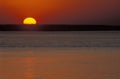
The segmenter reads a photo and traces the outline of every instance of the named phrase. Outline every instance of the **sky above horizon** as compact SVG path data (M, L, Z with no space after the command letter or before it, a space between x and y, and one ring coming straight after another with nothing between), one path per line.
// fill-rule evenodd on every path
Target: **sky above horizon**
M120 0L0 0L0 24L22 24L23 19L27 17L33 17L37 20L38 24L89 24L112 25L120 25Z

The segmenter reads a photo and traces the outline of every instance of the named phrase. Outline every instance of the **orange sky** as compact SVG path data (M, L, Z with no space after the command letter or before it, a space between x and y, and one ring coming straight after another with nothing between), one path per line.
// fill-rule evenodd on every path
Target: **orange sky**
M120 24L120 15L119 17L120 11L120 0L1 0L0 3L0 24L18 24L22 23L22 20L26 17L30 17L28 16L34 17L37 19L39 24Z

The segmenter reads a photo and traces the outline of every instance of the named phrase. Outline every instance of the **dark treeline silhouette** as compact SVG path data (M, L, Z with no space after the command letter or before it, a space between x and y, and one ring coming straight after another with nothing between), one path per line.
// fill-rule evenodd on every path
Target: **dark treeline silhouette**
M120 26L118 25L115 26L111 25L0 25L0 31L120 31Z

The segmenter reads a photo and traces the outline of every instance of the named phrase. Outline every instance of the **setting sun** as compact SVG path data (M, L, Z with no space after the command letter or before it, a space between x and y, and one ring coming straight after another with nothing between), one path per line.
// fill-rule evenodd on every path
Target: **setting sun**
M38 22L34 19L36 18L30 17L28 17L23 20L23 24L36 24Z

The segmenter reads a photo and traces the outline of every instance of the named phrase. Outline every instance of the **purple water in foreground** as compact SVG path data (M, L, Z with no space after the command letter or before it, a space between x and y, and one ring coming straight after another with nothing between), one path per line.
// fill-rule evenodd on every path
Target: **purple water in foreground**
M120 32L1 32L0 35L0 79L120 79Z

